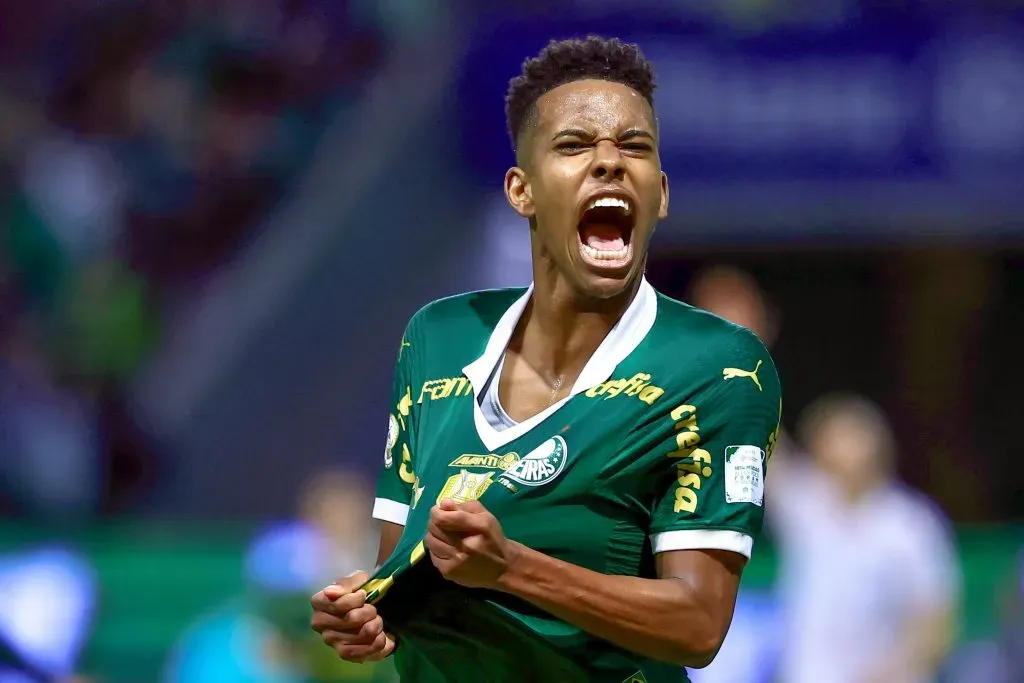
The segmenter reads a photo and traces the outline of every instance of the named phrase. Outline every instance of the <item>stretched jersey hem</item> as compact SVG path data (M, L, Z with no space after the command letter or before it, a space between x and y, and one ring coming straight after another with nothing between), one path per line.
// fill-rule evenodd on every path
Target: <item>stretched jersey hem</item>
M406 525L410 510L410 506L396 501L385 498L376 498L374 504L372 514L372 518L404 526Z
M697 530L675 530L657 533L651 535L652 548L654 553L658 553L679 550L706 550L710 549L730 551L740 553L749 559L752 553L753 540L751 536L736 531L726 530L695 529Z

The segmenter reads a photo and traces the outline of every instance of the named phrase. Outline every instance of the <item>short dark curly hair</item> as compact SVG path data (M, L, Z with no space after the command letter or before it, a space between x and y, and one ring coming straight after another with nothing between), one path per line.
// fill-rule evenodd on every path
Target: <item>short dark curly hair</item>
M584 39L552 40L537 56L524 61L521 74L510 80L506 100L506 118L513 151L518 151L520 134L532 123L536 113L535 105L538 99L546 93L566 83L588 79L604 80L625 85L639 93L653 107L653 97L656 86L652 64L643 56L637 44L625 43L617 38L607 38L591 35Z

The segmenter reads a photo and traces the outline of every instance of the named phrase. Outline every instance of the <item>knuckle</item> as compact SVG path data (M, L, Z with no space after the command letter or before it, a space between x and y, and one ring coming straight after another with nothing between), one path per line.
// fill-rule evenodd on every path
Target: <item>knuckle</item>
M348 594L336 600L332 605L332 611L337 615L342 616L351 612L361 607L362 605L355 594Z
M371 610L366 607L360 607L349 611L344 620L347 624L357 628L372 620L376 615L375 610Z
M326 625L322 613L316 612L313 616L310 621L310 625L311 629L319 633L325 629Z
M364 624L360 630L360 634L369 638L375 638L383 633L383 621L379 618L374 618Z

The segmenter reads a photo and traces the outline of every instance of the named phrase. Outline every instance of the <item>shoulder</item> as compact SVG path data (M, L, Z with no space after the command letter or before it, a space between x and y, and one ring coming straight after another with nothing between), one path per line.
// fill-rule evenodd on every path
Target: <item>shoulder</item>
M780 391L777 372L770 352L753 332L714 314L658 293L658 316L651 336L652 352L682 372L700 375L707 381L717 384L724 378L756 376L761 387L774 393Z
M511 288L474 291L437 299L423 306L412 316L408 327L419 336L431 336L444 333L491 330L508 308L526 292L526 288Z
M895 484L888 491L887 500L888 504L886 513L888 517L901 520L903 528L915 530L916 534L934 540L953 537L953 531L947 516L938 503L923 493L902 484Z

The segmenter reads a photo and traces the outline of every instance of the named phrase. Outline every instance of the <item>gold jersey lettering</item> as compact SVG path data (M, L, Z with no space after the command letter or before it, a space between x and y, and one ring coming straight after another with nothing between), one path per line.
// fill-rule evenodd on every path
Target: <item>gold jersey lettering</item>
M698 492L704 479L710 476L713 472L710 466L711 456L707 450L698 447L701 442L696 407L688 404L681 404L670 413L670 418L674 422L675 438L675 449L667 453L667 457L678 460L676 468L676 486L673 509L677 513L683 512L692 513L696 511L699 500Z
M590 398L595 398L603 396L605 400L621 395L635 397L647 404L651 405L664 394L664 390L650 383L652 378L651 374L641 372L634 375L630 378L613 379L591 387L584 395Z
M402 458L399 470L399 474L402 481L408 484L414 484L416 481L416 476L412 468L412 455L407 444L402 443Z
M776 445L781 429L782 402L780 397L779 406L779 416L777 424L774 430L769 436L765 450L765 459L766 463L770 459Z
M463 454L448 464L451 467L458 467L463 468L467 467L500 470L507 470L519 461L519 456L516 452L511 452L503 455L491 454L485 455Z
M416 404L421 404L427 399L433 401L456 397L472 395L472 385L466 377L443 378L430 380L423 383L418 399Z

